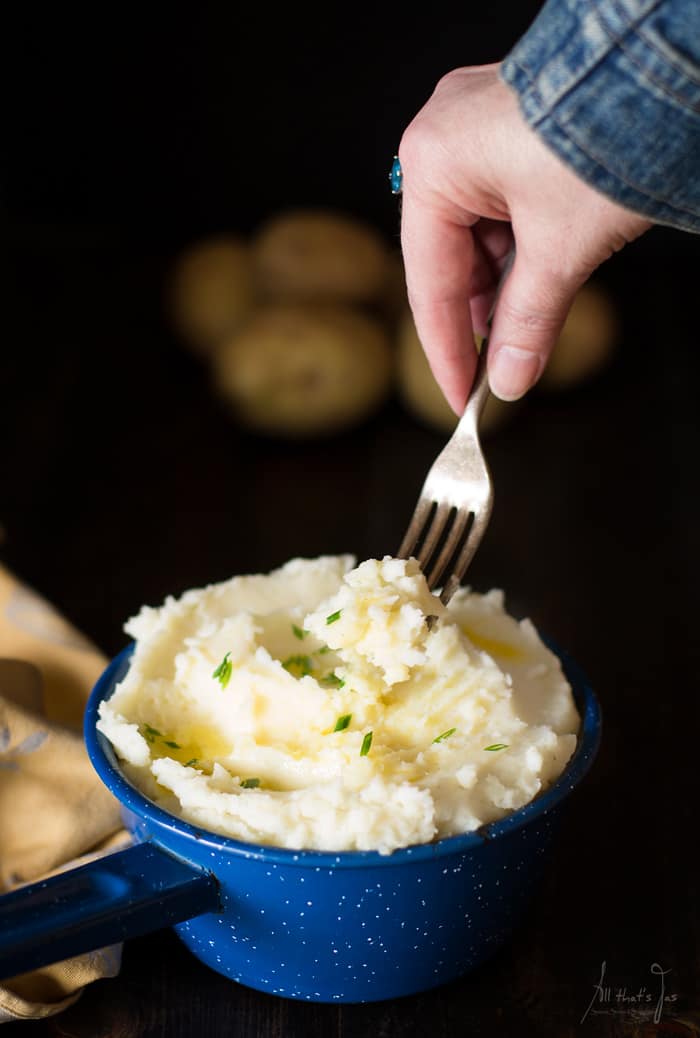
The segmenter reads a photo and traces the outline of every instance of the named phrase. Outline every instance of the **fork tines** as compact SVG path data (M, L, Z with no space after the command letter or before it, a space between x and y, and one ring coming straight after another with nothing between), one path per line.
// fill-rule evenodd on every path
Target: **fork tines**
M445 605L460 584L475 553L488 520L484 508L480 508L479 513L442 502L420 498L398 554L402 558L415 557L426 576L429 587L434 591L439 585L445 571L450 568L442 591L441 598Z

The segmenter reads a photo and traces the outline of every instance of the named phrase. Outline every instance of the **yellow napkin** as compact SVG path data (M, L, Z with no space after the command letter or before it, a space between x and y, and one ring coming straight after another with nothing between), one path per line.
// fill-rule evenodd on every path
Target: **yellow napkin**
M52 872L73 867L128 840L120 824L118 805L93 771L83 744L81 728L83 710L90 690L106 663L104 656L50 606L0 566L0 894ZM0 983L0 1022L42 1018L62 1010L78 998L84 986L93 980L117 975L120 967L121 946L115 946L59 963Z

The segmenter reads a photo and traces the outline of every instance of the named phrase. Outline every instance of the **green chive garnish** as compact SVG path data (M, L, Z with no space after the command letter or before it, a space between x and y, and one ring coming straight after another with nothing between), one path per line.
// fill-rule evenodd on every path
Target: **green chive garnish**
M499 743L495 743L484 748L485 751L499 751L508 748L508 744Z
M442 742L451 736L456 731L455 727L449 729L442 733L433 740L434 744Z
M345 684L345 681L337 676L334 672L332 672L320 679L320 684L326 687L343 688Z
M350 724L352 718L352 714L348 714L339 716L336 722L333 732L339 732L347 729Z
M331 650L330 647L326 645L317 650L316 649L316 654L323 655L328 653L332 651Z
M158 730L148 724L144 724L144 727L147 733L152 736L162 737L162 733Z
M216 668L212 674L212 677L220 682L221 687L224 688L228 685L232 672L232 664L230 661L230 652L227 652L221 662Z
M241 788L251 789L256 788L260 786L260 778L248 778L241 782Z
M165 745L174 749L179 749L182 747L174 741L164 741Z
M326 623L327 625L331 624L335 622L340 618L342 610L338 610L326 617Z
M298 678L313 674L313 668L311 658L306 655L292 655L282 662L282 667L292 675Z
M198 759L197 758L193 758L186 762L187 763L183 766L188 767L193 766L198 763Z
M295 624L292 624L292 630L294 634L297 639L302 640L309 634L309 631L302 628Z
M366 756L369 752L372 743L373 733L374 732L370 731L364 737L361 748L360 753L361 756Z

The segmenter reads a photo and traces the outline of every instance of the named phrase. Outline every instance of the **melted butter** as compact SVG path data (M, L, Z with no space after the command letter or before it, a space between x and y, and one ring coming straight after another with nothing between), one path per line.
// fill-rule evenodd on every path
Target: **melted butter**
M515 661L524 659L525 655L521 649L509 643L483 636L466 627L462 627L462 631L477 648L488 653L492 657L500 657L504 659Z
M152 759L167 757L171 758L184 765L188 764L193 760L197 762L195 766L201 766L201 762L209 761L213 762L227 757L231 752L232 748L214 725L191 725L173 735L167 732L148 738ZM144 725L140 730L144 735ZM174 743L178 745L168 745Z

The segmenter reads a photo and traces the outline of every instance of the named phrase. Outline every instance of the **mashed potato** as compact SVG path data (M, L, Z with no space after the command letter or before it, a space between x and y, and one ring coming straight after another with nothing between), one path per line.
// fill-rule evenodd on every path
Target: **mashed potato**
M506 614L500 590L483 595L459 590L446 609L430 591L415 560L368 560L355 569L352 556L295 559L268 575L242 576L167 600L161 608L145 608L125 626L136 642L130 669L110 700L101 704L98 728L112 743L131 782L166 809L206 829L246 841L295 848L392 852L396 848L473 830L524 805L559 776L574 751L580 719L558 660L542 643L530 621L518 622Z

